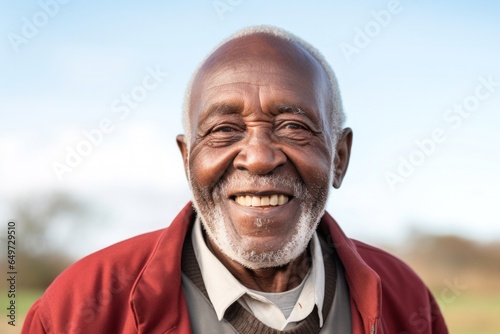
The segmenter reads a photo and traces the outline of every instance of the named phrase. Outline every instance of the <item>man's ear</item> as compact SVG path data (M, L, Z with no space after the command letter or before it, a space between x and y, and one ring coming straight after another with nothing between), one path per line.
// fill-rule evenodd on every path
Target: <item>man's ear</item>
M333 187L337 189L340 188L343 179L347 171L348 166L350 157L353 137L353 131L349 128L344 128L337 142L336 149L336 153L334 159L335 173L333 181Z
M188 170L188 150L187 145L185 142L185 136L183 135L177 135L176 139L178 147L179 147L181 154L183 158L183 161L185 172L186 177L189 181Z

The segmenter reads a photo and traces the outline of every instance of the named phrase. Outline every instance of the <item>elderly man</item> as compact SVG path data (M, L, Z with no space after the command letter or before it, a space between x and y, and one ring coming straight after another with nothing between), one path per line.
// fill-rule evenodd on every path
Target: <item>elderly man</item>
M432 295L416 275L402 262L380 250L347 238L333 219L324 211L330 187L339 188L348 166L352 140L352 129L342 127L344 118L336 79L329 65L313 47L287 32L271 27L254 27L242 31L220 45L209 55L196 72L188 89L184 115L185 134L176 137L194 199L179 214L168 228L133 238L86 257L60 275L30 310L23 329L24 333L350 333L447 333L446 326Z

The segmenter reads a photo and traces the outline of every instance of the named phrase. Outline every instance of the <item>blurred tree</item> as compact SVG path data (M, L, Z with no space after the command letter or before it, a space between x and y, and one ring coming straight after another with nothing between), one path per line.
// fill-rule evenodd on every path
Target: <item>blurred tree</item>
M455 235L433 235L417 231L413 231L406 242L404 251L394 251L417 271L430 287L436 290L443 289L443 280L451 280L458 277L472 289L488 291L500 289L500 241L484 243L468 239Z
M13 216L16 222L16 268L18 272L18 285L23 288L45 289L62 270L75 260L69 257L66 249L68 237L77 231L79 223L87 216L89 211L84 203L64 193L58 192L56 193L31 195L18 199L13 206ZM2 236L2 250L5 246L6 239Z

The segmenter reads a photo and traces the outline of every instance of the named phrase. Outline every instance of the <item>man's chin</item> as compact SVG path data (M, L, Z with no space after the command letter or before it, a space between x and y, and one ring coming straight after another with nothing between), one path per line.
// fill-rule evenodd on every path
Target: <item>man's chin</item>
M275 252L266 252L258 254L242 254L244 255L236 254L223 253L234 261L238 263L244 267L248 269L254 270L270 268L277 267L282 267L294 261L302 252L301 252L295 257L285 256L281 256Z
M195 202L195 206L201 219L203 227L210 239L225 257L249 269L260 269L285 266L299 257L306 249L315 231L322 212L315 212L301 207L301 213L294 212L293 217L281 217L280 221L296 221L293 227L289 226L284 230L284 224L277 224L271 228L263 228L264 232L269 229L265 235L242 237L247 239L242 241L241 233L236 233L235 228L228 217L231 216L221 204L215 205L209 210L208 206L201 209ZM254 223L247 223L245 227L249 232ZM293 234L287 233L290 228L294 228ZM241 217L236 217L241 221L246 221ZM288 216L285 212L281 214Z
M216 237L220 231L213 232L215 235L210 236L210 231L207 231L211 239L224 256L238 263L246 268L254 270L275 267L280 267L285 266L293 261L305 252L314 231L309 231L305 234L296 233L288 240L281 240L280 242L265 240L270 238L259 238L263 240L249 242L235 241L230 239L227 235L221 238ZM265 249L272 243L276 244L276 249Z

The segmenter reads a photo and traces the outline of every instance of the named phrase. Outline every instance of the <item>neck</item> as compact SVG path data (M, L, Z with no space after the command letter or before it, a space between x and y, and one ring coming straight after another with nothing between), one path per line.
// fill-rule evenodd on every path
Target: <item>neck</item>
M250 269L231 259L224 254L209 238L205 237L206 242L208 247L212 252L231 273L237 279L246 287L250 289L265 292L282 292L290 290L298 286L306 276L311 266L312 262L306 249L298 258L283 266L257 269Z

